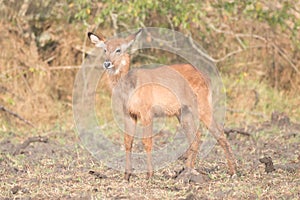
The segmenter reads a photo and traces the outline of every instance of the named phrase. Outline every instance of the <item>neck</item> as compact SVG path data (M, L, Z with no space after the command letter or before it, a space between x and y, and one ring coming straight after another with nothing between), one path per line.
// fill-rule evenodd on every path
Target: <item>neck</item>
M115 71L111 73L106 72L106 73L108 76L109 86L110 84L111 89L112 89L116 86L120 79L122 79L128 72L130 68L130 58L129 54L125 54L116 62L115 63Z

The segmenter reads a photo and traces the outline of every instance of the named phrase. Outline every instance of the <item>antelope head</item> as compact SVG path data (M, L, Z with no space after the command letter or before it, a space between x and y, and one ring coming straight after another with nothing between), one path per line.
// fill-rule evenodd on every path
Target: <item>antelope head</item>
M129 55L126 51L133 43L136 39L140 34L141 34L142 30L141 28L139 31L135 33L124 38L116 38L108 40L104 40L106 39L102 36L99 36L93 33L89 32L88 36L92 43L94 43L96 47L103 48L105 60L104 59L103 68L111 75L116 75L120 73L121 72L128 72L130 63Z

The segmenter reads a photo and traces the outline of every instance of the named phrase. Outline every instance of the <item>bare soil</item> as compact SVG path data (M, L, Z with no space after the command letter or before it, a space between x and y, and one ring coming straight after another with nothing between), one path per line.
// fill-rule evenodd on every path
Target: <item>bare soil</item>
M36 137L25 137L30 134L8 132L4 133L0 143L0 199L7 199L93 199L206 199L300 199L300 125L293 123L289 120L281 121L283 114L277 113L277 118L275 113L270 121L243 127L250 136L231 131L228 135L238 162L238 176L231 177L226 173L227 169L222 149L216 146L206 159L198 161L196 171L199 175L192 178L188 184L175 179L184 165L183 160L179 160L156 172L152 179L146 180L146 174L135 174L129 183L123 180L123 173L106 167L101 161L95 160L87 150L82 146L74 130L48 132L39 137L37 133L30 133ZM265 163L271 160L274 170L267 170Z

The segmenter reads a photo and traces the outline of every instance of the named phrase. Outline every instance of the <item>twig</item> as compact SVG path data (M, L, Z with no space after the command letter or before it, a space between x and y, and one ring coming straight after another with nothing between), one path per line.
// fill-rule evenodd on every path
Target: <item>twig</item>
M31 94L35 94L34 93L28 82L25 78L24 75L19 72L20 77L21 77L25 84L25 85L30 92Z
M144 29L146 28L145 24L141 21L139 22L141 27Z
M110 11L110 15L112 20L114 30L114 34L116 37L116 34L119 28L117 22L118 15L111 12Z
M41 142L46 143L48 142L48 138L46 137L40 136L36 136L38 137L31 137L29 138L17 147L13 154L14 155L16 155L20 153L22 149L24 149L32 143L35 142Z
M55 59L57 56L55 54L54 56L51 56L42 62L47 63L48 63Z
M92 51L89 51L85 49L86 45L85 47L86 43L86 41L83 45L83 48L80 47L82 46L75 45L77 46L72 46L74 49L79 51L83 54L82 55L88 54L88 55L92 54ZM87 40L87 35L86 37L85 35L86 39L84 40ZM84 56L83 59L84 61Z
M30 2L29 0L25 0L20 9L18 13L19 18L20 17L24 17L26 14L26 13L28 10Z
M143 26L144 30L143 28L143 32L145 32L147 34L151 35L151 40L155 41L156 42L160 45L163 45L171 50L176 52L177 51L181 50L181 48L178 48L172 45L175 43L175 44L177 43L176 38L173 37L173 41L170 41L158 38L159 37L153 37L147 30L147 28L144 28L145 26L141 21L140 23L142 28Z
M218 59L213 58L204 52L198 47L197 46L193 41L191 37L188 38L188 39L192 47L199 53L204 57L209 60L215 63L217 63L223 61L229 57L230 57L236 54L240 53L249 49L258 48L264 47L261 45L254 46L248 47L247 47L244 49L239 49L235 51L231 52L227 54L223 57Z
M253 108L253 109L258 105L260 98L260 96L258 92L254 89L253 91L255 95L255 102Z
M215 32L220 33L229 34L234 36L238 42L243 48L244 49L246 49L246 47L244 43L242 41L239 35L234 34L234 32L232 31L224 31L217 29L211 24L209 24L210 28L212 28Z
M85 36L82 48L83 48L82 53L82 61L84 61L86 52L86 47L87 37L88 37L86 33Z
M212 28L215 32L219 33L228 34L226 35L231 35L237 38L246 37L248 37L258 39L264 42L269 44L280 53L280 54L291 66L298 74L300 73L296 66L295 65L289 57L289 56L284 53L275 43L270 41L263 37L259 35L253 34L248 34L236 33L228 31L225 31L218 29L211 24L209 24L210 28Z
M288 56L289 55L287 55L278 47L273 42L272 45L280 54L281 56L282 54L282 56L291 66L298 74L300 73L296 66L295 65Z
M169 15L167 15L167 19L169 24L170 24L173 34L173 41L175 41L175 45L177 48L177 43L175 34L174 29L175 31L174 26L171 19Z
M29 125L33 127L35 127L31 122L25 119L16 113L12 111L1 105L0 106L0 110L1 110L8 113L9 114L17 118L22 121L28 125Z
M129 26L123 22L122 23L120 20L119 25L122 26L128 31L130 30Z
M245 49L239 49L235 51L233 51L227 54L223 57L219 59L215 60L215 62L219 62L223 61L229 57L233 56L234 55L242 52L243 51L247 50L247 48Z
M50 65L49 70L56 70L71 69L78 69L82 67L80 66L51 66Z
M246 112L248 111L234 109L226 108L226 111L236 113L244 113L248 115L251 115L261 117L267 119L268 117L262 113L254 112Z

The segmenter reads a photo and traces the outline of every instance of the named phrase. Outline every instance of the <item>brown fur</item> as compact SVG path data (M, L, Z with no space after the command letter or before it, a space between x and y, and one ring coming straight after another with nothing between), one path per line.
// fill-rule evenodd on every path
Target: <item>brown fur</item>
M179 64L159 67L152 69L136 69L130 70L130 59L128 54L124 52L118 56L114 53L116 49L122 45L133 41L137 34L135 34L123 39L122 38L111 40L105 42L106 54L106 60L110 60L113 64L114 68L107 71L109 81L112 88L123 106L125 118L125 133L124 140L126 152L126 156L125 179L129 180L132 171L131 162L131 155L134 132L137 120L139 120L144 127L143 133L144 137L142 141L144 145L147 155L148 173L148 178L153 175L152 157L151 153L152 149L152 129L153 117L162 115L171 116L177 116L190 141L191 146L187 153L186 168L193 168L199 147L201 133L197 131L197 127L192 123L193 116L197 116L205 125L215 137L224 150L228 163L230 175L236 173L235 160L232 151L223 131L218 127L213 118L212 98L210 84L210 78L190 64ZM192 138L191 132L196 133L196 137Z

